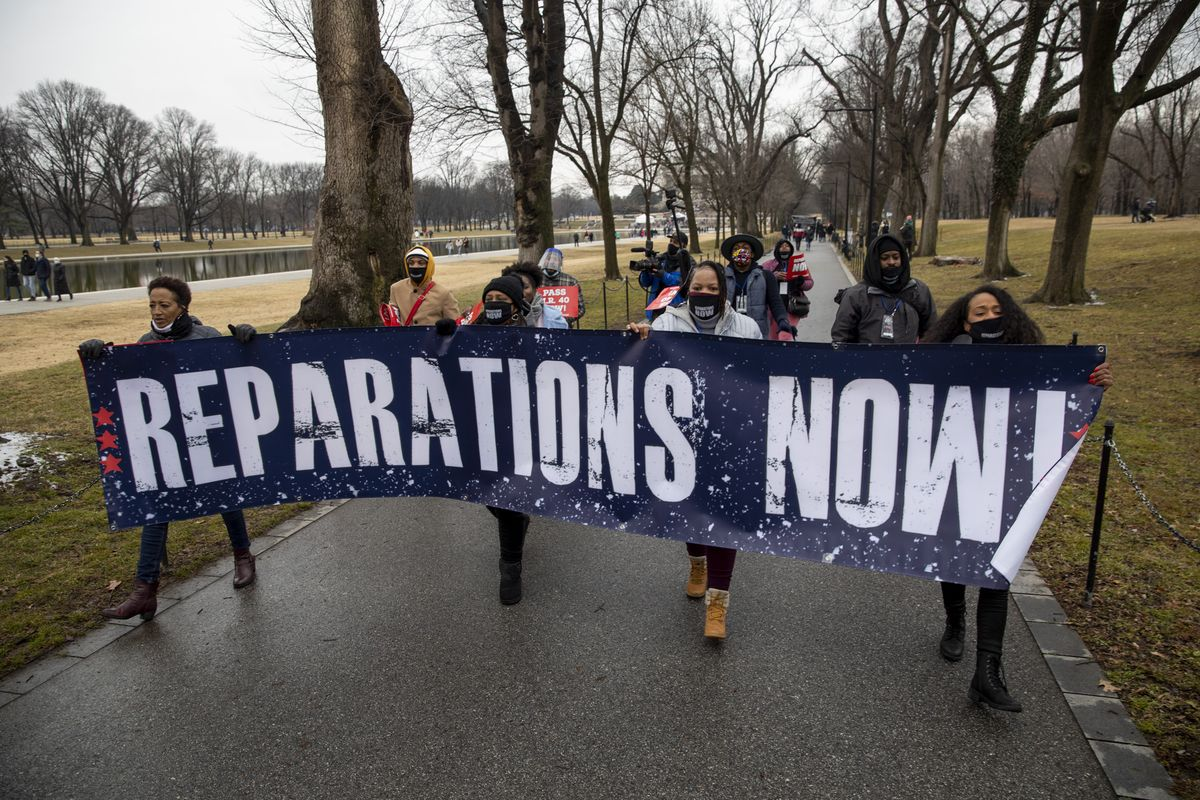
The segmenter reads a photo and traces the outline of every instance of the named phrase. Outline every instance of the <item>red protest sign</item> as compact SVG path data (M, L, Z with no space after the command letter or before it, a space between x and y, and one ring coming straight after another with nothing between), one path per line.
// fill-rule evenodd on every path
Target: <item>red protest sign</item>
M558 309L566 319L576 319L579 315L579 286L546 286L539 289L544 305Z
M680 290L680 286L672 286L664 289L646 308L647 311L653 311L665 308L669 306Z
M806 265L804 253L795 253L789 260L788 267L785 276L785 280L790 281L796 279L802 279L809 276L809 271Z
M465 313L457 320L457 324L462 325L467 325L472 324L475 319L477 319L483 307L482 301L476 303L474 307L469 310Z

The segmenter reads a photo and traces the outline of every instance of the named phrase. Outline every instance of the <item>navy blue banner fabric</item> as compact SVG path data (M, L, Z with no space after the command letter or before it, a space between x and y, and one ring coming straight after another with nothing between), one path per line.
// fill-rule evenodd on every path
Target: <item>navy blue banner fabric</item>
M229 338L116 347L85 364L111 525L114 529L284 502L356 497L437 496L468 500L616 530L983 586L1005 587L1014 575L1100 404L1101 391L1086 381L1105 353L1102 347L950 345L845 346L754 341L654 332L646 342L621 333L464 327L444 338L428 328L381 328L261 335L245 346Z

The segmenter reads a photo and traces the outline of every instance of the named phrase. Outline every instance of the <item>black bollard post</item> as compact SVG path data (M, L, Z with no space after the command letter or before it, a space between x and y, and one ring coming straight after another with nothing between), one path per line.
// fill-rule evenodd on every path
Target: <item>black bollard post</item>
M1073 331L1071 341L1071 345L1078 345L1078 331Z
M603 309L604 319L604 330L609 330L608 317L607 298L608 294L607 283L607 279L602 279L601 284L601 289Z
M1113 421L1109 420L1104 425L1104 438L1098 485L1085 591L1084 603L1087 607L1091 607L1094 593L1097 565L1106 492L1110 457L1113 446L1113 435L1114 425Z
M628 276L624 277L625 289L626 322L627 325L631 321L630 316L630 293Z

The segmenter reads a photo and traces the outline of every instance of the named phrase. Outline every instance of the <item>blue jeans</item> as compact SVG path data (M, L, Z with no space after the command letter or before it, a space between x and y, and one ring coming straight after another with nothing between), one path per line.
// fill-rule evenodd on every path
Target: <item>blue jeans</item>
M35 295L44 293L47 301L51 300L51 294L48 283L49 279L47 278L37 278L38 286L38 291Z
M149 583L156 583L159 579L161 562L167 539L168 523L156 523L144 526L142 530L140 552L136 575L137 579ZM226 526L232 547L235 551L249 549L250 542L243 512L238 510L221 514Z

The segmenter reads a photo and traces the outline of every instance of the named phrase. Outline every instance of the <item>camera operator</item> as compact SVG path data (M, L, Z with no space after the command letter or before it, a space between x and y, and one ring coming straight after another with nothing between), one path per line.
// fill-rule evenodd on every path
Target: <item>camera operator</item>
M644 262L638 273L639 285L647 291L647 305L666 288L683 285L694 264L687 250L687 235L681 232L677 232L670 237L666 253L658 254L656 259ZM678 293L670 303L671 307L682 305L683 297ZM653 311L648 310L645 317L652 321L663 310Z

